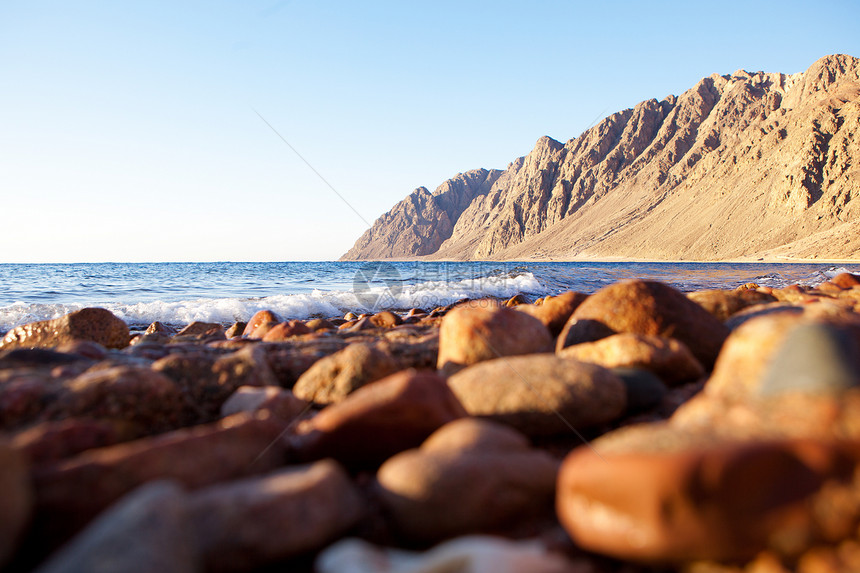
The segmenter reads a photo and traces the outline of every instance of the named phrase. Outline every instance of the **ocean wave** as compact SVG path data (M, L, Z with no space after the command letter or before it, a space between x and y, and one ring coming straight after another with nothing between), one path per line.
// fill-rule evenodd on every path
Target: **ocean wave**
M6 331L18 325L36 321L56 318L88 306L98 306L109 310L134 328L139 328L156 321L174 325L184 325L196 321L215 322L225 324L247 320L258 310L270 310L285 318L298 319L339 316L348 311L406 310L414 307L428 309L449 304L464 298L478 298L488 296L504 298L520 293L542 294L544 288L533 274L516 272L451 281L427 281L412 285L404 285L398 282L374 281L352 290L314 290L309 293L288 294L251 298L202 298L178 301L153 301L130 303L115 302L99 303L27 303L19 302L0 308L0 331Z

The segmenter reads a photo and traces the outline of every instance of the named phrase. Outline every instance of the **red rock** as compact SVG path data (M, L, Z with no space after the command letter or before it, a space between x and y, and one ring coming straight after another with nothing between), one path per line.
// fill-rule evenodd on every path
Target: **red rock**
M72 419L54 422L44 422L15 435L11 442L12 447L23 454L34 468L72 457L86 450L114 445L130 438L128 429L124 429L121 423L101 420Z
M516 309L538 318L550 331L553 336L557 337L563 329L570 316L575 310L589 295L581 293L571 291L555 296L547 297L541 300L541 305L536 304L531 305L525 304L517 306Z
M0 381L0 428L7 430L15 429L37 420L44 412L44 405L51 402L60 391L60 383L43 374L32 372L26 372Z
M99 419L122 420L139 426L149 432L165 431L181 426L185 416L185 401L180 391L172 381L154 370L139 367L118 366L105 369L91 371L63 383L62 391L58 393L56 399L45 407L44 418L54 420L60 420L71 417L79 417Z
M212 486L189 495L188 505L192 530L196 539L196 545L202 553L206 571L217 572L248 571L301 554L320 549L336 539L359 521L365 512L364 501L342 467L331 459L308 466L294 467L265 475Z
M37 497L37 520L34 533L47 547L64 541L106 507L144 482L160 479L174 479L191 490L224 481L271 471L285 463L285 451L279 439L288 423L272 416L250 416L240 415L224 419L216 424L188 428L112 446L90 450L57 464L38 469L32 473Z
M248 386L241 386L223 404L221 410L222 417L240 413L251 413L263 410L269 411L274 415L287 421L292 422L308 410L308 403L296 397L291 391L273 386L260 387Z
M476 302L456 307L446 315L441 323L438 362L438 369L450 374L469 365L499 357L552 351L552 338L546 327L537 319L527 314L505 307L482 307Z
M545 452L531 448L525 436L507 426L470 418L463 418L442 426L425 441L420 448L399 453L385 462L377 473L380 498L398 533L417 540L434 541L468 533L499 531L515 522L522 522L551 508L554 495L558 462Z
M326 407L313 418L300 424L290 443L299 458L308 461L330 457L349 465L372 466L396 453L418 445L435 430L446 423L465 415L463 408L446 384L445 379L431 373L408 370L400 372L356 390L343 401Z
M36 322L18 327L7 333L0 344L1 349L41 347L54 347L66 342L85 340L96 342L108 348L123 348L127 346L130 338L127 325L108 310L100 308L85 308L56 319Z
M618 450L602 447L599 439L591 449L582 446L570 454L563 463L558 482L557 513L562 524L577 544L585 549L626 560L678 563L693 560L729 560L750 558L770 543L799 533L815 519L809 499L829 477L844 482L850 480L857 458L856 446L844 447L819 442L789 441L716 445L677 450L648 452L630 448Z
M586 320L599 322L618 333L625 332L676 338L685 344L705 368L711 368L728 333L728 328L697 304L690 300L680 292L665 284L652 281L632 280L619 282L599 290L583 302L571 316L571 320Z
M302 321L296 320L291 320L286 322L282 322L272 327L261 339L265 342L278 342L286 340L299 335L308 334L312 332Z
M242 335L251 337L254 331L260 326L267 323L278 323L283 322L281 318L273 312L268 310L261 310L254 314L252 318L248 321ZM263 336L257 336L257 338L261 338Z
M28 472L27 464L23 456L12 448L4 441L0 441L0 517L0 568L4 565L16 550L20 539L29 522L33 507L33 494Z

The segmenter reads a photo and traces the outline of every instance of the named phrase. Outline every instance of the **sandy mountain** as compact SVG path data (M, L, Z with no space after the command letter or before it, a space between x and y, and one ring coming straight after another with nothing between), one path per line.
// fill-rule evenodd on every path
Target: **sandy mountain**
M616 258L703 260L784 257L846 259L860 256L860 59L841 54L818 59L807 71L793 75L739 71L729 75L710 75L681 95L649 100L610 116L565 144L543 136L529 154L514 161L503 171L476 170L455 176L432 193L421 187L379 219L344 256L342 260L426 257L433 259L531 259Z

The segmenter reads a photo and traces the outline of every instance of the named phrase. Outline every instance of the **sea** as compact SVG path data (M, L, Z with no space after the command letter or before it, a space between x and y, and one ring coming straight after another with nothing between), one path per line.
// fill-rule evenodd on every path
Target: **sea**
M0 264L0 333L33 321L55 318L81 308L95 306L106 308L128 323L133 330L141 330L154 321L179 326L198 320L226 324L249 319L257 310L270 309L286 319L340 316L349 311L373 312L385 309L403 311L412 308L433 309L465 298L494 297L506 298L521 293L530 299L571 290L590 293L619 280L636 278L662 281L683 291L717 288L732 288L751 282L776 288L795 283L814 286L842 272L860 272L860 262L855 268L822 264L613 262L221 262L192 263Z

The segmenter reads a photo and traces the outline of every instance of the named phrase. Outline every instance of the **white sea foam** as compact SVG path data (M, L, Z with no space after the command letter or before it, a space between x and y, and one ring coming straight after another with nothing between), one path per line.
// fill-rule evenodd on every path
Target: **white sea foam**
M99 306L107 309L133 327L139 327L157 320L168 324L183 325L195 321L216 322L225 324L248 319L257 311L268 309L285 318L331 317L341 315L347 311L373 311L387 309L431 308L451 303L461 299L487 296L508 297L521 292L538 293L544 288L532 273L524 273L515 276L505 275L485 277L456 281L429 281L413 285L374 283L361 290L314 290L309 293L289 294L255 298L204 298L171 302L158 300L146 302L126 303L92 301L87 303L61 304L27 304L19 302L0 308L0 331L6 331L18 325L40 320L56 318L88 306Z

